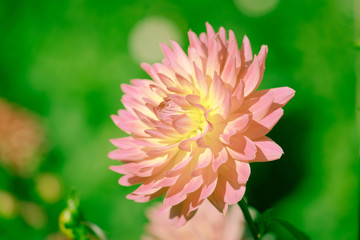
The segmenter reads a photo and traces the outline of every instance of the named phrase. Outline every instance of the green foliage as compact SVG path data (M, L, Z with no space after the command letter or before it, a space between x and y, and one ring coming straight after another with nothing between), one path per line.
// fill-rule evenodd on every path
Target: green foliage
M38 171L56 172L63 180L67 191L75 187L82 196L81 205L88 219L92 219L109 231L109 239L135 240L140 238L146 222L145 209L153 203L135 203L124 197L135 188L120 187L116 182L120 175L112 172L107 168L118 163L107 159L107 153L114 149L107 139L125 136L110 120L110 116L122 107L120 101L122 94L119 85L135 78L148 78L131 55L128 41L130 33L136 23L150 16L162 16L172 21L181 30L183 40L189 27L198 34L205 31L205 22L209 21L215 28L223 26L227 29L232 29L240 42L243 35L248 34L255 55L259 51L261 44L267 44L269 48L264 77L261 88L288 86L296 90L296 95L284 109L284 115L269 136L281 146L285 153L280 160L268 163L251 164L252 172L247 189L249 203L261 211L272 207L279 218L288 220L300 229L304 229L312 239L357 239L358 221L358 138L355 125L355 90L356 80L355 69L359 69L359 58L353 44L354 36L353 1L304 0L280 1L276 8L266 15L258 17L247 16L237 9L233 1L174 1L166 0L102 1L57 0L51 1L24 1L0 0L0 96L27 108L41 116L47 129L47 142L49 151L42 156L44 160ZM0 167L0 187L15 194L20 200L35 201L43 205L48 216L47 226L39 230L27 225L21 217L10 220L0 218L0 239L46 239L49 234L58 232L57 220L60 209L65 203L43 204L32 188L30 179L23 181L15 180ZM273 227L280 231L283 227L277 222ZM185 40L182 48L188 49Z
M303 232L294 226L294 225L287 221L273 216L273 209L269 209L262 214L261 215L257 220L257 222L256 222L259 227L260 233L263 237L267 232L277 233L281 240L282 239L281 234L281 232L278 233L276 231L277 230L276 225L279 225L289 232L292 236L294 238L297 240L310 240L310 238ZM275 229L274 227L275 224Z
M360 48L360 39L359 39L355 41L354 42L354 47L359 50Z
M78 195L73 190L69 196L67 200L67 207L60 213L59 218L59 227L63 234L72 239L79 240L89 240L94 238L101 240L107 240L104 231L100 227L93 223L85 221L83 215L80 210L79 205L80 201Z

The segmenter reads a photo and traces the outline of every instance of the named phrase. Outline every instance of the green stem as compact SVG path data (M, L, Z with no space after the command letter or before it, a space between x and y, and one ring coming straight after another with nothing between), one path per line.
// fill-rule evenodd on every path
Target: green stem
M250 229L254 240L259 240L261 239L261 235L259 233L258 229L249 212L248 206L243 197L242 200L238 202L238 204L240 207L244 215L244 217L249 226Z

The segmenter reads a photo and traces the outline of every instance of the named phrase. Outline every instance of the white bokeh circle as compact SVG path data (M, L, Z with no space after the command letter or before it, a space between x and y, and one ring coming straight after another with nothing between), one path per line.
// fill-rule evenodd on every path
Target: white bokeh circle
M128 42L129 50L131 54L134 59L139 62L146 62L153 63L159 61L164 58L163 54L160 48L160 43L165 43L169 44L170 40L174 40L181 44L181 33L177 26L173 22L166 18L162 17L149 17L142 20L136 24L130 32Z
M265 15L269 13L275 9L279 2L279 0L234 0L234 2L239 11L240 11L244 14L251 17L259 17Z

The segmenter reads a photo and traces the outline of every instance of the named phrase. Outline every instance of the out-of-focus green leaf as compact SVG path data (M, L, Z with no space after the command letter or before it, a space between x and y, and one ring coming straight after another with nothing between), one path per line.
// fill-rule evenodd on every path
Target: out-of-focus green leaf
M356 40L354 42L354 47L359 50L360 50L360 39Z
M298 240L308 240L310 239L305 233L298 229L290 223L287 221L280 219L274 218L276 219L272 219L272 221L277 223L281 225L281 226L285 228Z
M274 231L273 227L273 223L281 226L284 228L296 238L294 239L301 240L308 240L310 239L305 233L298 229L289 222L278 218L274 217L273 213L273 209L268 209L258 218L257 223L258 224L261 235L263 235L271 230L272 231Z
M80 202L78 194L73 190L69 195L67 202L67 207L60 213L59 220L59 225L60 229L63 234L71 239L81 240L85 240L92 239L90 236L94 237L100 240L108 240L103 230L97 225L91 222L85 221L85 219L81 213L79 206Z
M84 225L88 227L88 228L95 236L99 238L99 240L107 240L107 238L104 232L99 226L94 223L90 222L83 222Z

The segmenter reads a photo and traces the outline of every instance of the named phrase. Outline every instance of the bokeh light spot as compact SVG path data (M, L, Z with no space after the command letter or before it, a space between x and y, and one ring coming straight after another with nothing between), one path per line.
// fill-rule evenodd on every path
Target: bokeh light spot
M41 207L34 203L30 202L23 202L21 206L21 215L26 223L30 226L36 229L41 229L46 225L47 221L47 216L45 212Z
M17 209L18 211L16 200L13 195L6 191L0 190L0 217L2 217L6 219L9 219L15 217L17 213Z
M269 13L275 9L279 2L279 0L234 0L234 2L237 8L244 14L251 17L259 17L265 15Z
M62 187L60 181L60 179L55 175L51 173L41 173L36 179L36 188L37 192L42 199L46 202L51 203L57 202L60 199L62 191Z
M177 26L171 21L165 18L161 17L149 17L142 20L135 25L131 31L129 37L129 49L132 56L136 61L143 62L143 61L152 63L160 60L163 58L163 54L160 48L160 43L170 43L170 40L174 40L181 44L181 33Z

